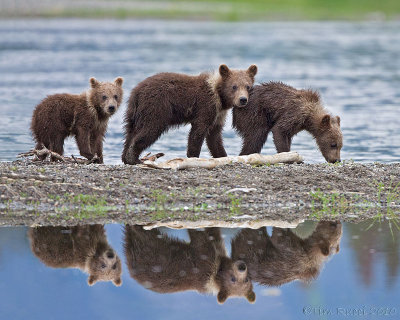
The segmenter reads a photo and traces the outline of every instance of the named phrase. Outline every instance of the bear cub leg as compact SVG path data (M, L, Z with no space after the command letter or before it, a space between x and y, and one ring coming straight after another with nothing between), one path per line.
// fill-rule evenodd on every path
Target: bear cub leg
M285 152L289 152L291 147L292 138L290 135L286 134L279 129L275 127L272 131L273 135L273 138L276 149L278 153Z
M78 129L78 131L75 138L80 152L80 155L90 160L95 156L92 152L90 145L90 134L86 131L82 129Z
M252 132L248 135L244 135L243 138L243 144L242 149L240 155L248 155L256 153L261 153L262 148L266 141L269 133L268 129L261 128L257 130Z
M187 156L188 157L196 157L198 158L200 154L202 145L206 136L207 131L207 127L204 125L197 124L193 123L191 128L188 139Z
M222 126L218 125L216 125L209 131L206 137L206 142L211 154L214 158L224 157L228 156L223 146L222 130Z
M64 153L64 147L63 149L64 143L64 137L57 136L55 137L54 137L49 146L46 146L48 149L52 151L57 153L62 156ZM51 157L51 161L57 161L57 159L53 157Z
M140 164L141 162L139 158L140 154L147 148L153 144L162 134L167 128L167 125L161 123L158 127L154 127L147 129L143 126L142 129L137 132L128 133L126 140L122 157L123 163L133 165L136 164Z
M98 159L97 163L103 164L103 136L97 136L94 134L91 135L90 143L91 151L95 154L97 155Z

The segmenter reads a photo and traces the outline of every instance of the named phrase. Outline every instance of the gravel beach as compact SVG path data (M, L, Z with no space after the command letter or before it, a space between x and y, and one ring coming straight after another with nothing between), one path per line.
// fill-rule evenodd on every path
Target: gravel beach
M42 225L72 225L88 223L119 223L142 224L150 228L163 225L177 228L214 226L231 227L258 227L262 225L293 226L306 219L315 220L329 220L358 221L373 217L382 218L387 217L397 219L400 211L400 192L396 187L400 182L400 164L360 164L351 162L336 164L303 164L277 165L256 167L242 164L227 165L210 170L204 169L191 169L179 171L151 169L122 165L98 165L58 164L24 161L0 162L0 225L23 225L27 226Z

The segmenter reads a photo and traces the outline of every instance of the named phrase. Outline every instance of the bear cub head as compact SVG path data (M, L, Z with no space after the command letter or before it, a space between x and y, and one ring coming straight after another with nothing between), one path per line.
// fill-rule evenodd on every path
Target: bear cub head
M88 93L88 99L89 105L94 106L99 113L105 117L109 117L115 113L118 109L122 101L123 95L123 88L122 90L123 78L118 76L113 82L101 82L96 79L92 77L90 81L91 88Z
M88 283L91 287L94 284L99 281L112 281L114 285L119 286L122 284L121 275L122 271L121 266L121 260L112 248L104 244L97 247L95 254L88 259L87 264L87 270L89 274Z
M323 256L327 256L339 253L340 247L340 242L342 234L342 225L340 221L330 222L332 221L320 221L314 233L318 235L315 239L315 243L318 247Z
M217 301L221 304L225 302L228 297L233 296L245 296L250 303L255 303L256 296L253 290L253 285L249 278L248 274L248 270L246 265L242 260L233 261L227 257L222 257L220 265L215 278L217 284L219 289L217 296Z
M254 83L254 78L257 73L257 65L252 65L246 70L235 70L229 69L225 64L221 64L219 68L219 73L221 80L218 90L224 105L229 108L232 107L244 107L247 105L249 97L249 93Z
M341 161L340 152L343 145L343 138L342 133L340 127L340 117L338 116L334 117L328 114L325 114L320 121L319 126L318 133L316 136L316 141L321 152L324 157L328 162L333 163Z

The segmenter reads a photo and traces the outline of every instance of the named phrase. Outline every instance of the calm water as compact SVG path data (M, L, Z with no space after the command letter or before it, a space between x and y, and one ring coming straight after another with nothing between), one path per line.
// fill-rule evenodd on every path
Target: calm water
M108 244L122 261L121 273L122 284L119 288L111 282L99 282L90 287L87 283L88 275L76 268L49 268L51 257L60 257L67 252L84 247L89 238L99 237L102 226L96 227L60 228L0 228L0 319L41 319L45 318L64 319L78 318L117 319L242 319L246 317L261 319L365 319L400 319L400 232L395 229L391 232L387 223L376 223L366 232L372 221L356 225L347 223L343 224L320 226L307 222L292 231L269 227L254 231L239 229L220 229L228 257L234 258L240 253L262 248L265 240L272 242L276 250L271 255L272 247L260 252L260 260L270 261L264 267L250 256L242 256L250 273L256 302L252 305L243 298L230 298L222 305L218 305L216 296L189 291L162 294L154 291L157 286L162 287L162 283L173 283L176 278L168 278L165 271L170 263L180 269L180 277L185 278L191 272L179 258L172 261L177 244L190 241L187 230L174 231L167 229L148 231L135 227L129 242L125 240L126 227L108 224L100 237L107 237ZM306 263L298 244L300 236L311 247L315 248L313 257L317 259L322 256L316 242L321 239L321 235L325 235L325 243L331 246L329 257L320 260L316 265L320 272L316 279L308 283L300 281L290 281L283 272L291 257L296 259L296 265L300 266ZM343 316L344 309L356 309L364 312L364 316ZM210 258L212 253L203 250L207 245L197 247L194 252L201 250L203 260ZM137 255L133 263L127 263L126 251ZM199 262L199 270L191 273L201 276L204 269ZM377 317L370 314L376 310L387 315ZM283 262L282 273L272 266ZM271 280L284 283L279 287L272 285ZM194 231L200 236L210 230ZM332 312L329 316L320 316L321 312ZM147 277L154 277L152 282L146 281ZM179 290L171 284L171 291ZM298 278L300 273L295 272L294 279ZM341 248L337 253L337 244Z
M47 20L11 21L0 21L0 103L2 110L0 121L0 161L13 160L17 153L29 150L33 145L29 131L30 118L34 106L48 94L63 92L79 93L87 88L89 77L94 76L101 80L106 80L121 76L125 77L125 101L134 85L146 77L158 72L169 71L197 74L202 71L217 68L221 62L236 68L246 68L254 62L260 67L257 81L280 80L297 87L319 89L326 105L332 112L341 116L344 139L342 158L365 162L380 161L387 162L398 161L400 154L400 23L221 23L195 22ZM123 140L121 124L125 105L111 120L105 144L105 163L120 163ZM185 155L188 127L171 131L149 149L153 152L164 152L168 158ZM293 149L302 153L308 162L323 162L322 158L309 134L303 133L294 139ZM231 128L229 117L224 134L225 144L228 154L235 155L239 153L241 142ZM68 141L65 154L78 154L74 142ZM273 141L269 140L264 148L263 153L274 153ZM203 147L202 157L208 157L208 151Z

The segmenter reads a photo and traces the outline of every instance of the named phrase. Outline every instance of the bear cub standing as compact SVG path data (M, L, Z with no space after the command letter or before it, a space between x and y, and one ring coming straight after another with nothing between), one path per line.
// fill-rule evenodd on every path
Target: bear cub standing
M150 146L165 132L171 127L191 123L191 128L188 139L187 157L199 157L202 145L205 138L211 154L214 158L226 156L222 138L222 131L225 121L227 110L235 106L245 106L248 101L249 91L253 84L257 69L255 65L250 66L247 70L231 70L225 65L220 65L219 72L211 73L203 73L197 76L173 73L161 73L150 77L141 82L132 90L125 116L125 141L122 161L126 164L140 164L139 157L142 151Z
M76 94L56 94L46 97L41 103L37 105L33 113L31 128L36 143L36 149L41 149L44 147L63 156L64 148L64 140L69 136L74 136L75 138L81 155L90 160L96 156L99 158L94 162L103 163L103 141L106 131L109 118L116 112L122 101L123 91L122 86L123 78L119 77L112 82L100 82L94 78L90 79L91 89L78 95ZM40 159L45 160L45 156Z
M298 90L292 87L279 82L271 82L255 86L251 92L249 102L246 108L233 108L233 126L243 139L243 146L240 155L246 155L254 153L260 153L270 131L272 131L277 153L290 151L293 136L303 130L310 132L316 140L322 154L328 162L335 162L340 161L340 151L343 145L340 127L340 120L339 116L333 117L323 108L319 94L311 90Z

